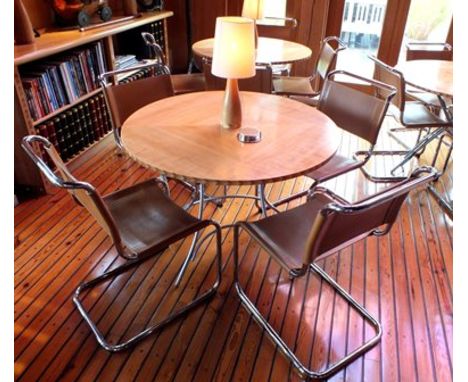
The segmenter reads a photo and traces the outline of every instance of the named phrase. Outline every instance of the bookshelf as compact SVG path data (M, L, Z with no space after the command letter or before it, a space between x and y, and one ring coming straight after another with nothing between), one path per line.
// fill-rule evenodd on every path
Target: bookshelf
M96 146L102 140L109 135L111 128L111 119L102 91L97 82L97 75L104 70L115 70L116 55L133 54L139 59L148 57L148 52L140 36L141 30L153 33L169 57L169 47L167 41L167 18L173 15L171 11L147 12L131 20L82 32L75 30L62 30L48 26L40 29L41 35L33 44L15 45L14 52L15 120L15 192L26 193L41 193L50 191L51 187L22 150L20 146L22 136L30 134L46 135L57 147L64 161L73 168L73 162L78 162L90 152L89 148ZM148 75L147 73L135 73L124 80L129 81Z

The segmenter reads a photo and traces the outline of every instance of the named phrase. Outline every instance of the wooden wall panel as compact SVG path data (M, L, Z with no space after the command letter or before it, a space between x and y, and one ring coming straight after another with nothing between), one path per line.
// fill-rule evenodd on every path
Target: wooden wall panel
M329 0L298 0L295 9L295 17L298 19L299 23L294 41L305 45L312 49L312 60L305 61L294 65L294 69L293 72L295 75L306 76L311 74L315 63L318 58L318 54L321 40L325 37L328 14Z
M343 16L345 0L329 0L329 16L327 22L326 36L340 36L341 32L341 27Z
M49 0L22 0L25 6L32 23L33 27L37 29L49 27L53 25L53 12L49 4Z
M378 57L387 64L393 66L397 64L401 44L402 42L405 28L410 6L410 0L388 0L387 7L382 32L378 53Z
M188 60L190 56L189 43L187 39L187 32L186 15L188 1L190 1L192 34L192 43L213 36L216 17L227 15L240 15L242 6L242 0L228 0L215 2L208 0L179 0L166 3L167 9L174 12L174 16L168 21L169 35L169 41L172 52L172 63L174 72L181 72L187 70ZM259 26L259 32L260 36L280 38L301 43L310 47L313 51L312 60L296 64L293 73L297 75L310 75L318 53L320 42L326 34L326 27L328 12L329 0L288 0L287 9L287 16L296 18L299 24L297 28L285 27Z
M170 55L169 60L171 64L171 70L175 73L179 73L186 72L188 64L189 56L187 41L186 0L173 0L166 3L166 10L173 11L174 15L167 20L168 35L168 39Z

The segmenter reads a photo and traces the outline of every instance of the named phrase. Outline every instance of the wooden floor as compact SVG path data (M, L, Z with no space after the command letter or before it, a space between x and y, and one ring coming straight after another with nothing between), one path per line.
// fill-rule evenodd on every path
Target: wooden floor
M300 380L241 305L233 287L232 231L223 231L223 281L213 300L143 342L130 351L112 354L101 349L71 301L71 295L80 282L123 263L103 231L84 210L77 206L63 191L23 203L15 208L15 372L17 381L134 381L275 381ZM317 262L322 267L381 321L384 331L381 343L330 380L337 381L452 381L452 222L425 190L411 194L390 234L380 238L370 238ZM297 352L300 359L319 370L349 352L373 333L357 316L313 274L290 285L283 271L243 235L241 236L241 280L251 298ZM162 255L94 291L84 299L99 325L113 342L125 338L202 292L214 279L214 243L210 241L192 264L180 287L175 290L171 285L190 243L185 239ZM112 141L97 146L93 156L75 171L76 176L93 184L104 194L154 176L154 174L115 152ZM246 219L258 219L252 200L232 198L221 209L209 204L206 215L224 224ZM326 185L352 200L376 191L377 186L363 180L361 173L356 171ZM267 187L271 199L308 187L309 180L301 178ZM438 183L437 188L449 198L452 188L452 166ZM181 205L190 199L190 194L178 183L171 183L173 197ZM370 170L388 171L397 157L371 163ZM341 151L350 152L361 144L344 135ZM231 187L231 192L253 193L252 186ZM380 146L397 146L385 133ZM209 186L209 192L221 192L217 187ZM302 201L294 201L288 208Z

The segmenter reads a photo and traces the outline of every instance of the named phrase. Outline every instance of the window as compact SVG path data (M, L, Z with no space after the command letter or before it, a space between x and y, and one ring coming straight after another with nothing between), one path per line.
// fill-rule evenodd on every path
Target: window
M348 20L349 12L349 3L346 3L345 5L344 14L344 18L343 16L344 21L347 21Z
M412 0L405 29L402 46L400 52L399 61L405 61L406 54L406 50L405 46L407 42L436 42L445 43L452 18L452 0Z
M284 19L286 16L286 10L287 0L267 0L269 1L263 0L264 19L258 22L258 24L265 25L272 25L285 26L285 20L275 20L275 18Z
M343 17L340 37L347 45L349 48L339 53L336 68L346 70L368 77L372 77L373 73L373 62L367 58L368 55L377 55L377 51L379 46L383 23L383 14L388 0L346 0L345 7L353 5L353 17L348 18ZM355 12L358 17L354 17Z
M370 24L371 19L372 15L373 8L373 4L372 3L369 7L369 10L367 18L367 24Z
M357 9L358 6L356 2L353 7L352 21L350 22L355 22L356 19ZM349 4L348 2L345 4Z

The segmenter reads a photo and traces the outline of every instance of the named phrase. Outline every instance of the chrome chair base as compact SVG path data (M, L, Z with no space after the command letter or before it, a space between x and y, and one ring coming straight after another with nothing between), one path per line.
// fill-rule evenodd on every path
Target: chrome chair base
M118 276L160 254L146 256L128 262L123 265L103 274L98 277L83 283L76 289L73 297L73 301L82 316L92 331L100 345L106 350L112 352L118 352L129 348L150 335L176 320L181 318L190 311L214 296L221 281L221 273L222 269L221 256L221 226L213 224L215 228L217 247L217 278L214 284L206 292L175 312L171 314L156 324L145 329L127 340L119 343L113 344L107 341L104 335L97 326L80 300L80 295L84 292L102 283Z
M335 374L379 343L382 335L382 328L380 323L361 305L357 301L323 270L315 264L310 264L310 271L314 271L348 302L350 306L356 310L375 330L375 334L372 338L326 369L321 371L315 371L311 370L298 359L294 352L285 342L280 335L269 323L262 315L254 304L247 295L240 284L238 277L238 248L239 230L237 226L234 231L234 236L235 285L238 295L243 305L265 331L269 338L292 364L295 370L301 378L307 379L323 379L328 378Z

